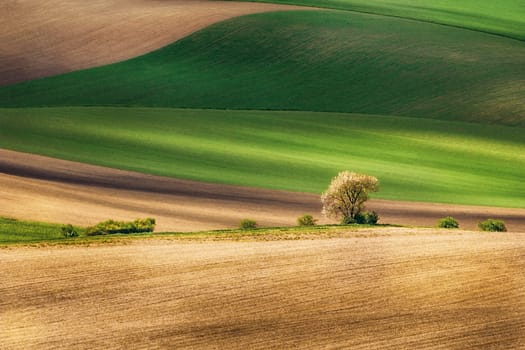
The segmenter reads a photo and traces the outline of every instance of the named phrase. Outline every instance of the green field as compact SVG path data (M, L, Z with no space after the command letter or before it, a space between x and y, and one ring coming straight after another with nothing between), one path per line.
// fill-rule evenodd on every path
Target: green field
M347 10L407 18L449 25L507 36L521 40L525 40L525 3L521 0L482 1L478 0L430 0L265 0L259 2L265 2L300 5Z
M89 163L155 174L213 182L318 193L325 190L331 178L345 168L378 176L381 182L381 190L376 197L391 199L517 207L525 207L525 151L525 135L522 128L401 117L301 112L187 110L153 108L76 107L68 108L0 109L0 147Z
M151 237L152 233L128 234L118 234L91 236L84 236L85 228L77 226L74 227L79 234L79 237L69 238L64 237L61 230L62 224L20 220L9 218L0 217L0 247L16 244L30 245L37 244L79 244L102 243L120 243L122 238L126 239L130 237L135 238L140 238Z
M11 107L108 105L232 109L324 111L390 115L496 123L525 126L525 44L520 41L473 31L404 19L340 11L295 11L251 15L220 23L160 50L126 62L0 88L0 106Z
M56 241L65 239L61 231L61 224L54 224L19 220L8 218L4 218L0 217L0 244L7 243L27 243L45 241ZM76 227L77 231L82 232L83 229Z

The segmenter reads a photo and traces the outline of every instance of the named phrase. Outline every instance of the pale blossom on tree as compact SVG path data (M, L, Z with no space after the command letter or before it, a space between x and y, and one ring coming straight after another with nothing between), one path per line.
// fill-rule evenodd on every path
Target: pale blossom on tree
M323 206L322 212L324 216L335 218L348 218L352 220L364 210L364 204L369 198L369 193L379 191L379 183L376 177L364 174L360 174L348 171L343 171L333 178L328 190L322 194L321 199Z

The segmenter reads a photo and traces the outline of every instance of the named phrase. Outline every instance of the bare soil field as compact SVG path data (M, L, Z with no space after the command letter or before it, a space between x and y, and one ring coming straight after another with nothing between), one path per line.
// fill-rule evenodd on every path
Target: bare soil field
M44 1L24 0L1 0L0 5L0 13L2 17L0 24L0 86L9 84L117 62L143 54L167 45L211 24L237 16L260 12L295 8L291 6L266 4L196 0L93 0L89 1L75 0L48 0Z
M107 349L112 348L133 349L288 349L292 348L413 349L525 349L525 233L429 233L419 232L380 237L258 242L183 242L159 240L129 241L129 245L113 245L41 247L13 247L0 250L0 338L2 349Z
M297 217L307 212L321 219L319 223L330 223L321 217L320 195L280 191L198 182L169 178L107 168L0 149L0 197L9 205L0 206L0 216L39 221L91 225L106 219L127 220L142 217L155 217L158 223L157 231L193 231L237 227L240 220L247 217L255 219L262 226L284 226L295 225ZM451 215L460 221L461 228L475 229L478 222L490 218L504 219L510 231L525 232L525 209L515 209L394 201L374 199L370 201L368 208L379 213L381 223L399 224L419 226L434 226L439 218Z

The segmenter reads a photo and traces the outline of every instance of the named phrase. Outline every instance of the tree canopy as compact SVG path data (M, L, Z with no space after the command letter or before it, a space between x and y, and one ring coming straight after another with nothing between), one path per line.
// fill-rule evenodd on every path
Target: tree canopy
M321 199L323 206L323 215L334 218L343 218L344 221L349 222L355 221L356 216L360 214L364 209L364 204L369 198L369 193L379 191L379 182L377 178L373 176L347 171L343 171L333 178L328 190L322 194Z

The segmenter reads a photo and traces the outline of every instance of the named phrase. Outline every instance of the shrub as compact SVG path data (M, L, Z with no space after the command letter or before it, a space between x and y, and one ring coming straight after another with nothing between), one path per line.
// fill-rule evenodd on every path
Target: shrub
M135 226L135 232L139 233L146 232L153 232L154 229L156 224L156 220L153 218L146 218L142 219L138 219L133 222Z
M64 237L68 238L77 237L79 236L78 232L75 229L71 224L66 224L68 225L64 225L61 227L61 231Z
M359 217L361 214L358 215L354 216L354 218L353 218L349 216L344 216L341 221L341 225L347 225L359 223L357 221L361 218Z
M443 218L438 221L438 227L443 228L448 228L450 229L455 228L459 228L459 224L457 220L450 216L446 216L448 217Z
M313 218L313 216L309 214L305 214L297 219L297 222L299 226L314 226L318 220Z
M365 223L371 225L375 225L378 223L379 219L379 215L374 211L370 212L367 212L364 214L365 218Z
M342 220L341 224L345 225L352 224L363 224L376 225L379 219L379 215L374 211L370 212L367 212L354 214L353 218L350 216L344 216Z
M240 223L240 228L243 229L253 229L257 227L257 224L255 220L249 219L242 219Z
M136 233L153 232L155 227L156 222L154 218L146 218L144 219L136 219L135 221L129 222L110 220L104 221L94 226L86 228L86 235L90 236L121 233L123 234Z
M499 232L506 232L507 230L504 221L500 220L488 219L484 221L483 221L478 224L478 226L482 231Z

